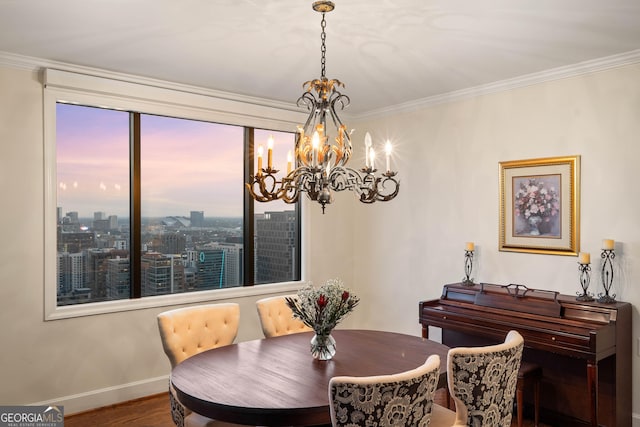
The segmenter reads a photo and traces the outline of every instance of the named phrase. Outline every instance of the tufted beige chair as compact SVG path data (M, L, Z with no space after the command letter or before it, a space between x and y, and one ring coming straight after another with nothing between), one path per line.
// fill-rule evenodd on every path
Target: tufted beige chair
M172 368L182 361L194 355L207 350L233 343L236 337L239 325L240 309L237 303L219 303L181 308L160 313L157 318L163 348L171 364ZM206 427L234 426L234 424L225 423L207 418L192 412L182 405L177 398L175 391L170 382L169 391L172 418L177 427Z
M396 374L365 377L355 377L345 376L333 377L329 384L329 398L332 427L366 426L373 427L393 425L423 427L430 425L434 397L439 377L440 359L439 355L431 355L422 366L412 370Z
M509 331L503 344L481 347L457 347L449 350L447 361L447 375L449 391L455 403L455 413L439 406L432 419L431 427L449 426L460 427L468 426L479 427L510 427L518 375L524 344L523 337L516 331Z
M256 302L257 309L264 334L267 338L301 332L311 331L311 328L307 326L301 321L293 317L293 312L286 302L285 297L295 298L297 295L289 295L285 296L278 296L261 299Z

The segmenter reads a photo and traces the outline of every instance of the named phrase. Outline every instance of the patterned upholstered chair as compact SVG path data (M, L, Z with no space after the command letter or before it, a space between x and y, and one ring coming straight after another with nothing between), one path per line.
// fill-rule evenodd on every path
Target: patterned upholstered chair
M434 396L439 376L440 357L432 354L423 365L415 369L401 373L389 375L362 377L339 376L331 379L329 385L329 398L332 427L363 426L373 427L380 426L415 426L419 427L428 426L430 421Z
M239 325L240 309L237 303L220 303L180 308L160 313L157 318L163 348L171 364L172 368L182 361L203 351L233 343L236 337ZM210 419L190 411L180 403L170 381L169 392L172 418L177 427L197 427L205 426L210 427L233 426L235 425Z
M503 344L483 347L460 347L450 349L448 353L448 381L449 391L455 403L456 411L456 418L454 426L489 427L511 427L514 397L516 389L518 372L521 362L524 341L522 336L516 331L509 331Z
M278 296L265 298L257 301L256 304L257 309L264 335L267 338L301 332L311 331L312 329L299 320L293 317L293 313L291 309L287 304L285 300L286 296L295 298L295 295L289 295L285 296Z

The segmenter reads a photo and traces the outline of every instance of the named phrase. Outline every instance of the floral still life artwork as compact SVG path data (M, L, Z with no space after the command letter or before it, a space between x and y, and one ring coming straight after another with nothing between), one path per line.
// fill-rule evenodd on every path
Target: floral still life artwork
M514 236L520 236L556 238L561 237L561 203L560 196L561 174L556 174L537 176L521 176L513 178L513 199Z
M311 284L298 291L297 298L286 297L287 305L292 309L294 317L300 319L303 323L312 328L315 334L311 342L311 352L314 358L321 360L331 359L335 353L335 342L331 336L331 332L341 320L355 308L359 302L359 298L348 291L340 279L332 279L319 287L315 287Z

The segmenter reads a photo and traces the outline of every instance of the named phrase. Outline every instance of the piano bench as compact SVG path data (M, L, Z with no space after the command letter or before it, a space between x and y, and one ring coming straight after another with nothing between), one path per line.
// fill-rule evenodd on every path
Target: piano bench
M517 417L518 427L523 427L523 413L524 405L523 401L524 393L524 389L533 385L534 389L534 426L538 427L539 419L539 400L540 386L542 375L542 369L538 364L522 361L518 372L516 392Z

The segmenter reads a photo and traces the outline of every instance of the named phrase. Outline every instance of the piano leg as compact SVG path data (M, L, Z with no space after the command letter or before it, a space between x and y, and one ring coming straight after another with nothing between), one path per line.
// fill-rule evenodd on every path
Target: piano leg
M598 427L598 416L597 412L598 406L598 368L596 363L589 361L587 364L587 385L589 397L590 418L592 427Z

